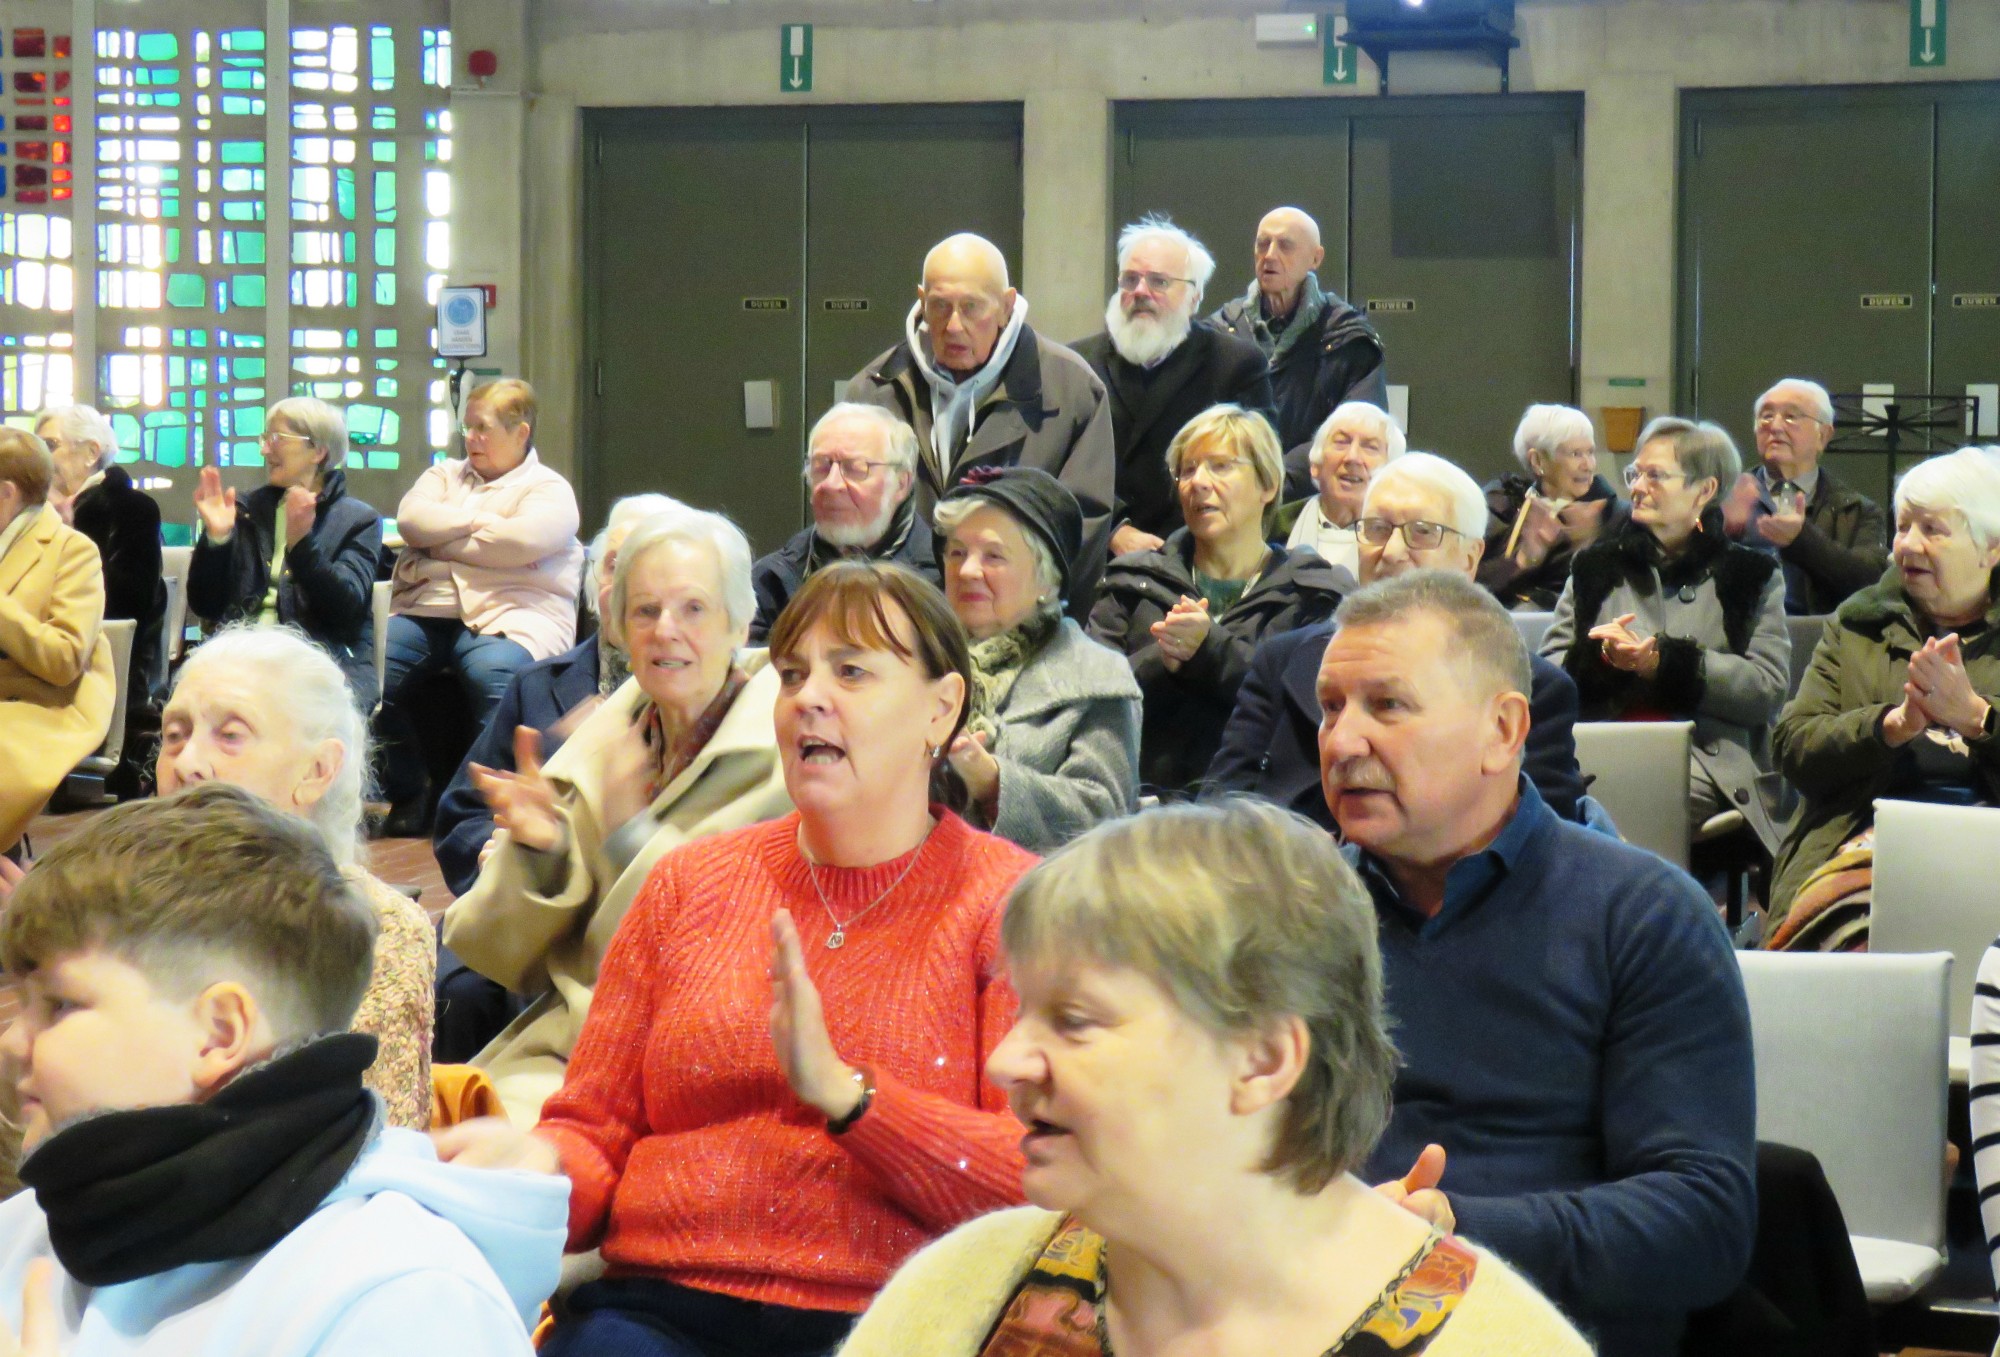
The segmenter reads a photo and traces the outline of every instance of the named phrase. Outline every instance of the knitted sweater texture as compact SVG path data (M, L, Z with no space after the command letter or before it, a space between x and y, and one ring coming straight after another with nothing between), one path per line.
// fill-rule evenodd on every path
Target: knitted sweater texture
M913 854L863 869L809 868L797 846L798 814L683 846L661 860L615 935L562 1090L547 1103L539 1130L556 1141L572 1185L569 1248L600 1247L611 1275L656 1275L689 1287L798 1308L860 1312L904 1257L969 1218L1020 1201L1020 1127L982 1069L1013 1021L1017 1000L999 971L999 923L1006 894L1035 858L942 812L934 832ZM770 1038L770 920L779 907L792 912L835 1050L871 1072L877 1093L865 1115L839 1137L787 1085ZM829 950L830 909L847 923L843 947Z

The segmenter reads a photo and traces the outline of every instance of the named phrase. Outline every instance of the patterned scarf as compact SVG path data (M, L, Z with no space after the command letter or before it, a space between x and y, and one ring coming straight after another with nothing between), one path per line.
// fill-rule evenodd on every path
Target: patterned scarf
M970 653L973 664L973 685L970 714L965 727L968 734L984 734L990 752L999 733L998 713L1023 669L1053 637L1063 617L1058 600L1043 600L1026 620L1009 630L971 644Z
M1017 1291L982 1348L980 1357L1114 1357L1103 1318L1107 1274L1105 1241L1073 1218L1065 1218ZM1373 1304L1322 1357L1412 1357L1425 1351L1446 1326L1476 1275L1477 1257L1467 1246L1448 1236L1435 1236L1415 1254Z
M678 750L674 749L667 737L661 712L655 701L643 700L633 718L656 762L655 772L645 788L648 806L699 756L726 717L736 698L748 681L748 676L739 669L732 668L720 692L694 724Z

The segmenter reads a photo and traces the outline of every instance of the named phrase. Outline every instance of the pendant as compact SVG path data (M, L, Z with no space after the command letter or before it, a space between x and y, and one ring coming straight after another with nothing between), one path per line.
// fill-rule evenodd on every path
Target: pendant
M844 945L844 931L838 928L828 936L825 945L828 950L836 950Z

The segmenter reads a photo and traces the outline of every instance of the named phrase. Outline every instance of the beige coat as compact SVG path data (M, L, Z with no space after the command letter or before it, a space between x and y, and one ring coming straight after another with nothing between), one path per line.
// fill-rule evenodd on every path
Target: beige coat
M751 675L706 747L651 805L660 826L621 873L603 855L602 774L608 748L628 735L634 713L647 699L630 679L577 729L544 768L570 832L564 884L551 895L537 893L531 855L504 835L473 889L450 906L445 917L444 944L471 968L514 991L540 996L473 1061L491 1076L513 1122L523 1128L537 1122L543 1102L560 1086L594 991L599 966L621 920L659 857L692 840L776 817L790 811L772 719L779 681L762 651L751 651L741 666Z
M56 513L43 508L25 526L0 561L0 852L13 846L68 773L103 744L115 706L116 687L110 643L100 634L105 606L105 588L99 550L89 538L64 524Z

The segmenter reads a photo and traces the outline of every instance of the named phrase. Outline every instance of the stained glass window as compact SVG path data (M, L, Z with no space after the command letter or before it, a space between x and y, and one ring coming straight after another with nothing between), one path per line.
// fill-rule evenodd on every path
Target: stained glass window
M192 472L202 466L259 467L263 409L284 394L313 394L344 408L353 434L348 470L354 491L390 513L410 479L449 445L441 366L432 353L432 301L450 263L450 43L444 0L289 0L289 24L268 30L265 0L97 0L97 26L72 47L72 0L8 0L0 22L0 416L17 423L45 404L90 400L111 416L136 477L162 494L171 536L185 537ZM80 355L70 315L81 287L96 311ZM89 118L86 164L79 165L73 118Z

